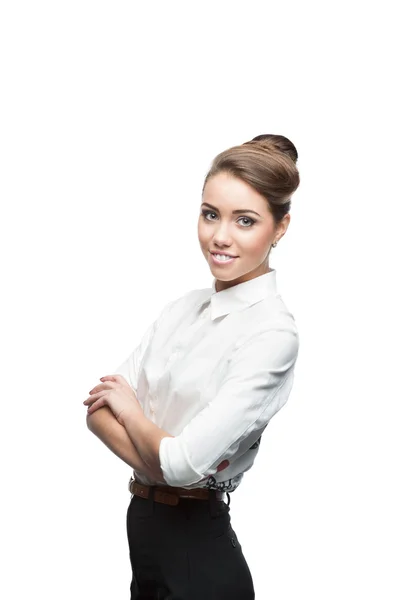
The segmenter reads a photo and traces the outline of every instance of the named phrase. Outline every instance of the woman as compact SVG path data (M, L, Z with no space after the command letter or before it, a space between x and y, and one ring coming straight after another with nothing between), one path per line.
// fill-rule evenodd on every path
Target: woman
M214 278L211 288L194 290L169 303L148 330L135 350L112 375L101 378L102 383L94 387L85 403L89 406L87 420L89 428L116 454L134 469L134 477L129 480L131 499L127 512L127 532L132 570L131 599L208 600L249 600L254 598L253 580L230 519L230 495L242 481L244 472L250 469L258 452L262 434L270 419L287 401L292 387L299 342L295 321L277 291L275 270L269 267L270 251L284 235L289 225L290 198L299 185L296 148L286 137L272 134L258 136L251 141L222 152L214 160L204 182L198 227L199 244Z

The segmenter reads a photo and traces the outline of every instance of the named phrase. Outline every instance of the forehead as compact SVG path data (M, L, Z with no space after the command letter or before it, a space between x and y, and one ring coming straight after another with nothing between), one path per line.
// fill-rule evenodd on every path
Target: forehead
M268 207L266 199L248 184L242 180L227 173L220 173L211 177L206 183L202 197L202 202L208 202L219 208L234 209L252 209L265 213Z

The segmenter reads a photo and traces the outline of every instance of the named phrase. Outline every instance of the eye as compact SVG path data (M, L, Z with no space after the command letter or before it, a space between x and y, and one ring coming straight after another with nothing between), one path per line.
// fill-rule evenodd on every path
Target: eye
M244 217L240 217L239 221L240 219L244 219L251 222L250 223L247 227L248 227L252 226L255 222L254 220L248 217L242 216Z
M245 219L248 223L249 220L249 224L245 225L244 224L244 228L248 228L250 227L256 223L256 221L248 217L244 216L243 216L238 219L238 221ZM206 221L211 221L215 219L207 219L208 214L209 215L213 215L217 216L215 212L208 210L204 210L202 211L202 215Z
M207 215L211 214L215 215L216 213L213 212L208 210L204 210L203 209L202 214L205 219L206 220L210 220L206 218L207 216Z

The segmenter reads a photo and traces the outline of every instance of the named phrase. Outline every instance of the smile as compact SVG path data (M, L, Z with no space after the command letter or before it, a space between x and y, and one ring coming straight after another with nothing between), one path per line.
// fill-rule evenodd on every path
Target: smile
M217 265L227 265L233 263L236 259L238 257L229 257L221 255L215 255L211 253L212 261Z

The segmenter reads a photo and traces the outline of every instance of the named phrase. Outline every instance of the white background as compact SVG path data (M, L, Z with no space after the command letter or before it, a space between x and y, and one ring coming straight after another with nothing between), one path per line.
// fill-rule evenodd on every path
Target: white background
M1 519L2 570L0 596L7 599L128 599L131 575L125 526L130 468L111 453L86 427L86 408L82 403L101 376L111 373L128 356L166 303L189 290L210 286L213 279L198 245L197 229L202 181L216 153L263 133L284 134L298 148L301 185L293 197L291 225L270 258L284 300L296 319L302 342L290 401L267 428L256 463L231 498L231 518L254 578L257 599L279 600L398 599L398 398L396 374L398 353L397 284L398 151L397 36L393 2L214 2L41 1L3 1L0 8L1 156Z

